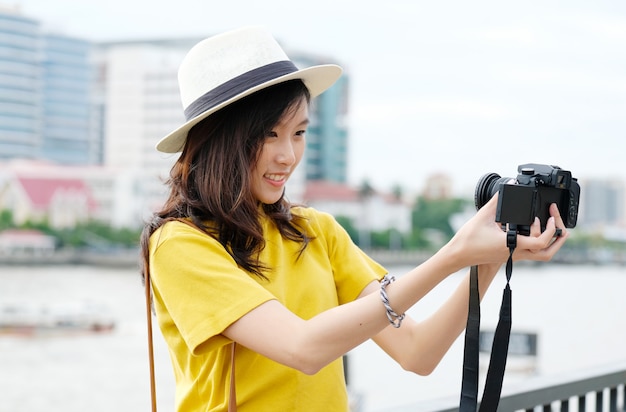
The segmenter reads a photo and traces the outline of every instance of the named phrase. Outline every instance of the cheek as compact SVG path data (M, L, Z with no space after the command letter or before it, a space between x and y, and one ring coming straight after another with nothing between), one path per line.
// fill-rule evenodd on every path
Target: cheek
M270 151L261 149L257 156L256 160L252 166L252 169L253 173L257 173L264 170L268 163L269 152Z
M296 158L296 165L300 163L300 162L303 157L305 151L306 145L305 141L302 141L295 145L294 149L294 153Z

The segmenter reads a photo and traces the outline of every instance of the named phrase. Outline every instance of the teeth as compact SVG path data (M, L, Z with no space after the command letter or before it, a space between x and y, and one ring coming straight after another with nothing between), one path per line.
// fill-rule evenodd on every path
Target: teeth
M285 178L281 175L271 174L267 175L266 174L266 178L273 181L281 181Z

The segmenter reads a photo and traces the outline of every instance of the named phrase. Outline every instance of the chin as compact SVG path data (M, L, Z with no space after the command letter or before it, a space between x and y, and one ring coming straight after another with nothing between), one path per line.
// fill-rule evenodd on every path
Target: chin
M276 203L280 201L282 197L282 196L277 198L267 199L261 200L261 203L268 205L271 205Z
M260 197L259 201L264 204L268 204L268 205L277 203L278 202L282 199L284 195L284 191L282 191L282 192L278 194L274 194Z

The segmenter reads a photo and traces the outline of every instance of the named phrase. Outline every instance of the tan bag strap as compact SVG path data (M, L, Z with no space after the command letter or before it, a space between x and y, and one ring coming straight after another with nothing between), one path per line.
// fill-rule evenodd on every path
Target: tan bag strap
M230 393L228 407L228 412L236 412L237 408L236 396L235 377L235 350L236 344L233 340L231 354L231 368L230 389Z
M157 412L156 391L154 357L153 339L152 334L152 321L151 298L151 285L149 273L145 273L144 281L145 285L146 310L147 320L148 346L150 380L151 402L151 412ZM235 351L236 343L233 341L231 352L231 368L230 389L228 407L228 412L236 412L237 408L235 380Z
M145 287L146 308L147 322L148 344L149 363L150 375L151 406L151 412L157 412L156 394L156 390L154 366L154 356L152 332L152 321L151 298L151 284L149 271L145 271L144 277Z

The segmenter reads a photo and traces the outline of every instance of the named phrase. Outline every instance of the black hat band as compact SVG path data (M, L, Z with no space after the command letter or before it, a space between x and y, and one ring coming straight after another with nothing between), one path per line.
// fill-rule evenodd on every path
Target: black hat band
M238 76L220 85L201 96L190 104L184 111L187 122L208 110L252 88L277 78L298 71L297 67L290 61L278 61L254 69Z

